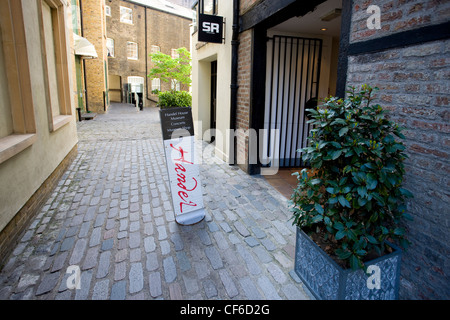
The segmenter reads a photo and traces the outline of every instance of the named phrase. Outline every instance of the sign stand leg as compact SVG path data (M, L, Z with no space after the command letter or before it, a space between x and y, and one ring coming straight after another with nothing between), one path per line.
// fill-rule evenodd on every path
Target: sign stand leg
M175 217L176 223L186 226L196 224L202 221L205 217L205 209L200 209L189 213L176 216Z

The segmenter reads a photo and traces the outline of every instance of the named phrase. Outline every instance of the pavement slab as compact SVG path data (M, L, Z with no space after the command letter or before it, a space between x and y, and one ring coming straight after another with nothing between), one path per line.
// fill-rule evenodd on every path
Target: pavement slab
M251 300L256 299L313 299L293 271L292 248L295 244L295 229L291 223L286 199L261 176L251 176L211 155L209 144L196 141L196 152L201 158L200 171L206 215L204 220L192 226L181 226L175 222L157 107L140 111L128 104L112 104L106 114L98 114L93 120L77 122L78 136L78 155L63 175L54 191L23 233L0 273L0 299L68 300L189 299ZM79 290L72 285L78 276Z

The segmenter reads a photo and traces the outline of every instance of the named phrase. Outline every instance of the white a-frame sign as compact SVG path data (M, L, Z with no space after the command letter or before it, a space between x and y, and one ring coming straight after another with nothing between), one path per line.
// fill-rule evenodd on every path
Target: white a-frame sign
M205 211L203 202L201 181L200 180L199 167L195 160L194 137L194 133L191 108L185 107L177 108L160 109L160 115L167 168L169 176L169 180L173 206L176 222L183 225L189 225L194 224L202 220L205 216Z

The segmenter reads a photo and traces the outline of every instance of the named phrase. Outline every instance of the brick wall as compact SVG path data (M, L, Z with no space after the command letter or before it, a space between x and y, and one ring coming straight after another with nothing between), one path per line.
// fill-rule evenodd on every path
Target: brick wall
M182 17L123 1L113 1L107 4L111 6L111 17L107 16L107 31L108 37L114 39L115 49L115 57L108 58L109 66L109 74L121 76L122 80L122 84L127 83L128 76L138 76L144 78L144 86L147 75L151 67L151 58L148 56L151 52L151 46L155 45L160 47L162 53L170 55L172 49L183 47L190 49L190 35L189 24L193 21ZM129 24L120 22L120 6L131 8L133 11L133 24ZM138 46L138 60L131 60L127 58L127 41L137 42ZM170 90L170 83L161 82L161 91ZM144 92L144 106L150 106L150 102L146 98ZM151 82L149 79L147 91L152 91ZM145 16L147 13L147 32L145 29ZM147 53L146 55L146 44L145 37L147 33ZM156 95L148 95L156 100ZM188 90L188 87L182 87L181 90ZM146 58L147 60L148 69L146 71Z
M248 11L249 10L255 5L262 1L263 0L240 0L240 13L241 15Z
M414 222L407 222L408 236L412 243L409 249L404 253L400 294L401 299L448 299L450 295L450 260L449 230L450 224L449 208L450 204L450 114L449 110L450 68L450 40L426 43L349 57L347 85L359 86L364 83L380 87L377 102L391 111L391 118L406 128L405 132L408 157L406 164L406 175L404 185L415 194L415 198L408 203L408 211L414 218ZM362 4L358 2L353 9L351 43L359 41L383 37L385 35L443 22L444 13L448 11L450 2L431 1L427 2L413 1L376 1L381 8L381 30L368 30L361 16L371 1L367 1Z
M350 42L363 41L383 37L395 33L440 23L448 21L450 14L450 1L430 0L426 1L420 0L365 0L363 1L354 1L351 32L350 37ZM366 12L369 5L376 5L380 7L381 15L381 29L368 30L367 26L367 20L371 14Z
M95 59L85 59L86 71L87 87L88 109L93 112L100 113L104 112L103 92L107 92L106 76L107 70L105 72L105 61L107 64L106 37L106 28L104 24L105 19L104 10L104 1L100 0L86 0L82 2L83 28L83 34L95 47L98 57Z
M238 53L238 87L237 100L236 129L240 129L244 131L238 131L236 135L237 137L237 162L244 171L248 171L248 138L245 134L249 128L250 117L249 119L250 97L251 72L252 58L252 30L248 30L240 34L239 39L240 43Z

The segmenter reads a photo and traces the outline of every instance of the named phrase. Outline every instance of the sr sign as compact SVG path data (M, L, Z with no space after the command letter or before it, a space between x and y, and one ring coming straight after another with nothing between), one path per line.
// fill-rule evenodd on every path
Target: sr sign
M223 17L212 15L199 14L199 22L198 41L203 42L222 43L223 37Z

